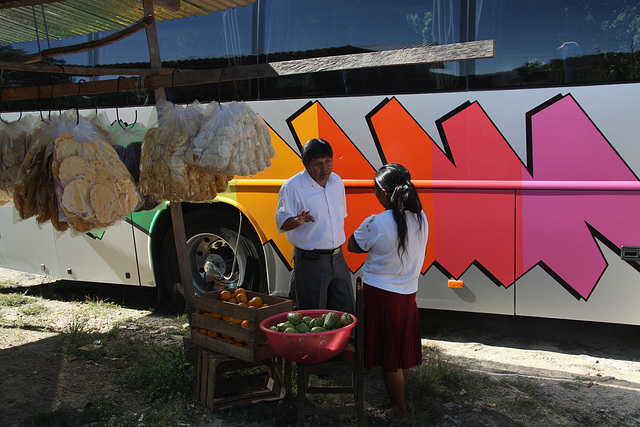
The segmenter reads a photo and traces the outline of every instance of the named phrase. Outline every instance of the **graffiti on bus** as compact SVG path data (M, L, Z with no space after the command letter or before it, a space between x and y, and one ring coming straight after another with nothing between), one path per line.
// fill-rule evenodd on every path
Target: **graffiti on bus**
M577 299L587 300L607 267L607 263L597 244L596 239L618 254L621 246L640 239L640 227L636 227L635 214L640 211L640 196L637 191L638 178L574 98L569 94L555 96L525 114L527 159L520 159L479 102L466 102L436 119L436 124L443 147L439 146L396 97L386 98L364 117L372 134L381 162L400 162L410 170L414 181L508 182L511 188L490 187L445 189L420 188L421 199L430 224L430 237L423 272L436 267L447 277L458 278L473 264L497 285L508 288L534 267L539 266ZM330 141L334 149L334 171L344 179L372 179L375 169L318 100L305 105L286 119L298 146L310 138L320 137ZM256 179L285 178L298 172L302 166L298 155L271 127L273 143L277 153L271 168L257 175ZM347 187L348 216L344 225L348 236L369 215L379 208L373 192L369 189ZM292 250L263 207L260 220L266 239L274 245L285 260L291 260ZM278 192L265 193L257 200L244 200L238 194L238 202L249 208L275 204ZM356 272L364 261L365 255L345 253L352 272ZM580 183L586 184L572 188L544 187L549 183ZM615 190L607 190L607 182L618 184ZM640 272L639 263L631 261L630 265ZM630 183L628 192L618 186Z

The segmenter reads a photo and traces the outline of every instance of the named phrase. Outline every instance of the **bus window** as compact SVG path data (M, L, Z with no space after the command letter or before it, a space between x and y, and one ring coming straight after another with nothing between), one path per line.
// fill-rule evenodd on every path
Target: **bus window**
M640 16L640 8L636 2L621 0L602 2L576 2L549 0L531 0L514 2L502 0L475 1L475 40L496 39L496 57L487 61L475 61L475 75L470 76L470 87L480 89L503 87L522 87L631 81L640 78L640 69L636 60L639 40L637 21Z

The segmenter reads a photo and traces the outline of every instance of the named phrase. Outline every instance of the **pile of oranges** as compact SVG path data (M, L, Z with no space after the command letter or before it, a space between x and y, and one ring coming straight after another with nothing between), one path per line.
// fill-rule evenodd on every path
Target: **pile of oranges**
M227 303L236 304L243 307L252 308L261 308L269 305L264 303L262 298L258 296L248 299L245 288L236 288L232 294L231 290L224 290L220 292L219 296L221 300ZM210 337L238 346L248 348L248 343L242 340L223 333L203 328L199 328L199 332ZM234 318L215 313L205 312L203 315L222 320L248 329L251 323L245 319ZM267 344L266 343L258 343L258 345Z
M231 303L246 307L257 308L269 305L264 303L261 297L257 296L249 300L246 294L246 290L242 288L237 288L232 294L230 290L224 290L220 292L220 300Z

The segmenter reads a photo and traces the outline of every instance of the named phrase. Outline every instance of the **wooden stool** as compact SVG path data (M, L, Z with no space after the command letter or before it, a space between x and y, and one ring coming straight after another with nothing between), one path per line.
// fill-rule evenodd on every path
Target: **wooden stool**
M297 363L297 383L298 387L297 402L297 419L298 425L302 426L306 415L357 414L358 426L364 426L364 389L363 382L364 360L364 303L361 279L359 276L356 281L356 316L358 323L355 328L356 332L356 352L344 351L339 355L327 361L318 363ZM353 404L344 406L305 407L305 398L307 394L353 394ZM343 386L309 386L309 375L346 375L351 375L351 384Z
M282 399L285 395L290 381L286 379L286 375L290 375L290 362L285 362L285 376L283 376L283 359L278 357L271 358L260 362L248 362L225 355L209 351L196 346L195 350L196 362L196 378L195 393L202 402L211 410L220 409L239 404L246 404L264 401L273 401ZM227 376L227 373L257 366L266 366L266 372Z

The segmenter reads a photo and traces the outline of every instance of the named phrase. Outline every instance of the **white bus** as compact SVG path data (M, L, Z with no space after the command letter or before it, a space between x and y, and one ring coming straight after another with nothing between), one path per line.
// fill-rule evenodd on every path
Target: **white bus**
M334 170L346 181L348 210L347 235L367 216L380 209L370 186L375 169L388 161L407 165L420 193L430 226L429 242L417 298L421 308L596 321L640 325L640 227L638 216L640 209L640 56L638 52L640 8L635 2L620 0L600 2L554 0L368 1L261 0L252 5L212 15L204 26L197 20L182 42L186 49L201 49L202 59L175 58L168 66L203 68L468 41L496 40L496 58L459 62L360 69L170 89L169 98L175 102L244 99L269 125L276 154L271 167L255 176L233 180L228 191L210 203L182 203L194 283L199 293L220 282L287 296L293 249L275 227L274 215L280 184L302 168L299 154L303 143L314 136L328 140L334 148ZM0 266L67 279L163 287L179 301L181 289L169 209L163 202L152 210L135 212L120 223L95 234L56 233L48 224L38 227L32 220L18 221L12 204L0 208ZM152 106L135 105L137 96L118 112L122 118L146 121L152 113ZM210 56L211 43L202 31L216 27L215 43L230 46L223 59ZM346 254L351 271L357 276L364 260L362 255ZM99 106L115 120L115 111L105 100ZM203 269L208 260L220 271L212 276ZM157 30L162 34L178 24L168 23ZM4 120L17 119L18 113L4 113Z

